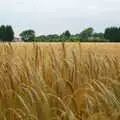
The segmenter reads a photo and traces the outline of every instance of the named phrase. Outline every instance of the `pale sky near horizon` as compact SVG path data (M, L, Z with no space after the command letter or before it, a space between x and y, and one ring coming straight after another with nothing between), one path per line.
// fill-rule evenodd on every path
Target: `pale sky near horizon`
M28 29L33 29L36 31L37 35L46 34L51 34L55 33L59 34L65 31L66 30L70 30L71 33L79 33L84 29L88 27L92 27L98 32L103 32L105 28L105 27L112 26L120 26L120 0L8 0L0 0L0 25L3 24L7 24L12 25L12 26L14 30L17 37L21 31Z

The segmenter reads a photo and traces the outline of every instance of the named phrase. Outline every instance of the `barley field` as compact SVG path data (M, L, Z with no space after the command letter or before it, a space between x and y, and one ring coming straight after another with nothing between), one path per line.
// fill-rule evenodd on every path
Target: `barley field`
M120 48L120 44L110 43L46 43L1 43L0 46L0 120L120 120L120 53L119 55Z

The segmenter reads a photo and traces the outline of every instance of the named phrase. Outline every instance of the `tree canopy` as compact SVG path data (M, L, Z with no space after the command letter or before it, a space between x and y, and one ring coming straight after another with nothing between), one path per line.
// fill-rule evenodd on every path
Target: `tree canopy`
M31 29L27 30L25 30L22 32L20 34L21 39L25 41L26 42L31 42L35 40L35 31Z
M11 26L10 25L6 25L5 27L5 25L1 25L0 28L0 40L3 41L7 41L5 42L9 41L8 42L13 40L14 38L14 32Z
M81 40L87 40L89 36L90 37L91 37L94 31L94 29L90 27L91 28L87 28L80 33Z
M111 28L106 28L104 34L105 39L107 39L111 41L112 42L120 42L120 28L116 27L109 27Z

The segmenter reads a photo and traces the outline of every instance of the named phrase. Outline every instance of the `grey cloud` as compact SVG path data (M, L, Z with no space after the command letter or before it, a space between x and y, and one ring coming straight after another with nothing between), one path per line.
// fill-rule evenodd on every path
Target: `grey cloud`
M23 30L28 28L32 28L39 34L61 33L63 31L67 29L72 30L70 31L74 33L79 32L86 27L90 26L94 27L96 31L103 31L105 27L109 26L120 25L120 19L119 12L120 14L120 9L119 4L120 6L120 1L118 0L83 0L33 0L3 0L5 1L0 1L0 14L1 18L0 20L0 24L11 24L14 28L16 32L16 36L17 35Z

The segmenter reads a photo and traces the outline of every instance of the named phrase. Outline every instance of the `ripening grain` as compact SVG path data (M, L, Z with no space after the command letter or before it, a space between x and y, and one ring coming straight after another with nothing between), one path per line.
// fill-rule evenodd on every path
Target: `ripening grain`
M119 120L120 118L120 56L119 52L120 48L120 44L104 43L106 44L100 43L84 43L39 43L10 43L12 44L5 43L1 43L0 46L0 120Z

